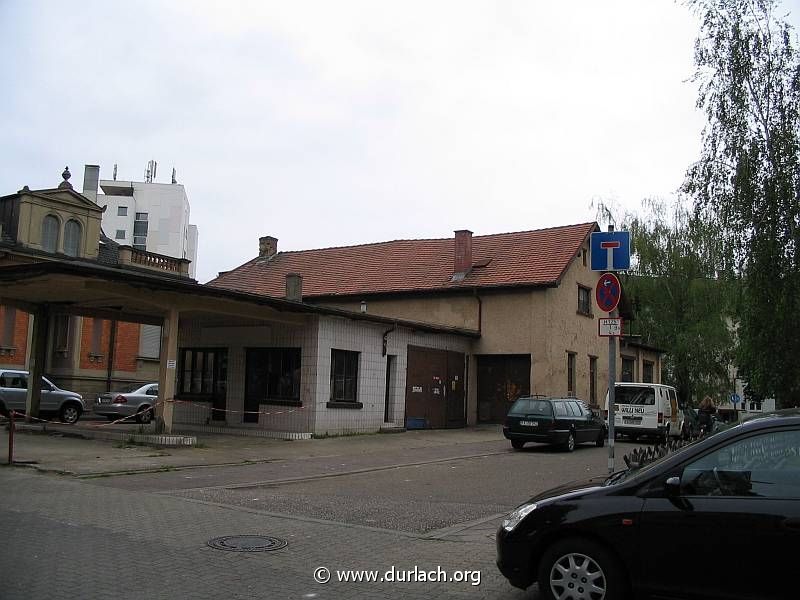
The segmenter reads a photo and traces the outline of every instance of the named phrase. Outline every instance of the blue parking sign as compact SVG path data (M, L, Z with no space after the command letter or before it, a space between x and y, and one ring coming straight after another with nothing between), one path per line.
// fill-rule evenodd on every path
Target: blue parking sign
M590 244L591 260L591 271L621 271L630 269L630 233L625 231L617 232L595 232L591 234Z

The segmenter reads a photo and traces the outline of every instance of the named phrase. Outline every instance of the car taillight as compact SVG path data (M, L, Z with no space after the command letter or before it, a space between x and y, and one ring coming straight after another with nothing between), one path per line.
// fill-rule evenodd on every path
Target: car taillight
M603 417L606 421L608 419L609 411L607 410L603 410Z
M118 395L114 400L115 403L127 403L127 399L126 397L122 395Z
M658 414L658 424L662 424L663 422L663 414L664 413L660 412Z

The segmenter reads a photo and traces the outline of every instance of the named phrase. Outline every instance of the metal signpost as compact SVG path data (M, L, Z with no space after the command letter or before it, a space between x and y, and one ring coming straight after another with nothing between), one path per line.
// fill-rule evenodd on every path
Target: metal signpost
M630 269L630 232L614 232L613 226L609 226L609 232L592 232L590 242L592 271L605 271L598 281L595 297L601 311L609 313L609 318L600 319L598 323L598 333L602 336L608 336L609 343L608 394L608 445L609 449L608 466L609 473L614 472L614 440L616 364L616 337L622 335L621 321L618 317L616 309L621 296L621 286L617 277L608 271L618 271Z

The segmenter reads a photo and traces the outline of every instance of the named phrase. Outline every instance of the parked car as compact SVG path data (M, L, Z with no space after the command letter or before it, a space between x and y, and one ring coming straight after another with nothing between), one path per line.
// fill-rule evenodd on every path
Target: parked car
M537 580L542 598L587 598L611 600L629 597L764 600L796 598L796 556L789 549L800 546L800 410L792 409L760 416L691 443L655 461L642 460L615 474L566 485L537 495L511 512L504 520L496 535L498 568L513 585L525 589ZM718 557L724 557L725 567L721 572L712 566Z
M648 437L667 442L670 437L681 437L680 421L681 413L678 406L677 393L674 387L652 383L618 382L615 386L615 413L614 426L615 434L629 435L634 441L640 437ZM604 407L604 418L608 427L608 408L609 400L607 392Z
M94 413L106 417L110 420L117 420L126 417L134 417L126 422L136 421L141 424L148 424L153 420L155 404L158 400L158 383L148 383L143 385L138 383L129 386L122 391L116 392L105 392L98 397L93 409Z
M503 431L504 436L510 440L514 449L522 449L526 442L536 442L560 445L569 452L573 451L578 443L593 442L600 448L605 444L606 431L602 419L583 402L575 398L555 398L534 396L519 398L511 407L505 420Z
M42 382L39 413L41 417L57 416L63 423L74 424L85 410L84 402L81 395L73 391L63 390L59 388L46 378L42 376ZM20 413L25 413L29 375L28 371L20 370L0 369L0 414L7 415L10 410Z

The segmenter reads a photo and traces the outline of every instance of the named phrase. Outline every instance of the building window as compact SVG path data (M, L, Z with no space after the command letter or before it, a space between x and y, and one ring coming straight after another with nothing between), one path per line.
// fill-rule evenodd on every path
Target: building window
M257 397L261 402L273 400L300 402L300 382L301 348L256 348L247 350L247 383L248 395Z
M596 406L597 404L596 394L597 384L597 357L591 356L589 358L589 401L592 406Z
M143 358L157 359L160 355L161 331L161 327L157 325L140 325L140 336L139 355Z
M118 206L117 212L117 216L127 216L128 212L127 214L128 207L124 206Z
M577 313L590 316L591 314L591 289L581 285L578 285L578 304Z
M622 361L621 382L633 382L635 375L635 363L634 359L622 357Z
M357 403L357 391L359 352L331 349L331 402L336 402Z
M92 321L91 355L101 355L103 350L103 346L102 342L103 338L104 320L100 318L93 318Z
M68 352L69 348L71 319L69 315L64 315L63 314L55 316L54 331L54 351L64 354Z
M651 361L643 361L643 366L642 381L648 383L653 383L654 365Z
M181 356L181 378L179 386L181 394L209 397L225 393L227 369L227 349L183 349Z
M585 248L583 248L581 253L582 259L582 264L585 268L587 265L588 250Z
M58 241L60 224L58 218L52 215L48 215L44 217L42 224L42 247L44 251L54 253L58 251Z
M576 371L575 373L576 355L573 353L567 353L567 396L574 397L576 394Z
M124 230L116 230L115 239L120 240L124 240L126 237L126 231Z
M148 232L148 213L136 213L135 217L133 233L133 247L142 250L146 250L146 240Z
M81 231L82 229L80 223L71 219L66 222L64 230L64 253L72 257L77 257L80 252Z

